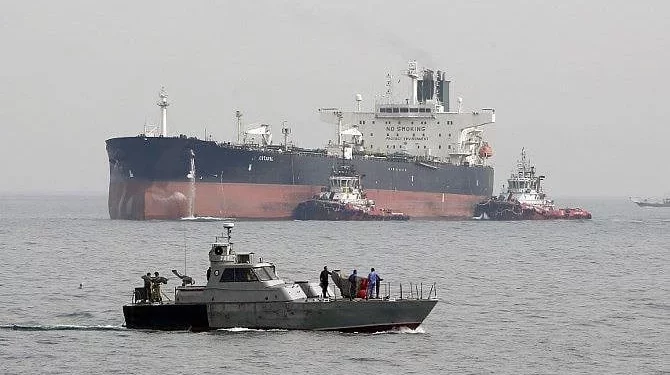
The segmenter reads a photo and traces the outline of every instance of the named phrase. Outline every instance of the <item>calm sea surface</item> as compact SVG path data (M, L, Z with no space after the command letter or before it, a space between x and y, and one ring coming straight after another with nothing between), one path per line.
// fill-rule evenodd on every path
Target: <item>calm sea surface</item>
M98 373L197 374L372 373L378 374L425 373L670 374L670 209L641 209L624 199L558 200L565 205L578 204L594 212L594 220L533 222L421 221L374 223L266 221L238 222L232 235L238 250L248 250L277 264L279 276L291 280L316 280L323 265L343 270L376 268L387 282L437 283L440 302L417 331L371 334L230 330L204 333L137 331L124 329L122 305L130 301L132 288L141 285L140 275L157 270L168 277L171 269L185 270L200 283L204 281L209 243L222 230L219 222L133 221L109 221L105 196L7 196L0 199L0 374L83 374ZM173 278L165 289L170 290L178 283Z

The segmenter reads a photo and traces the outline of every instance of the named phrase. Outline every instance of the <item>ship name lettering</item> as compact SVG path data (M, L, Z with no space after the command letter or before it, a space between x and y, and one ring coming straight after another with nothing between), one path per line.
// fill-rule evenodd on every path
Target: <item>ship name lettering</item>
M392 126L387 126L385 131L410 131L415 132L420 131L418 132L423 132L427 129L426 128L425 126L400 126L396 127Z
M258 157L259 162L260 161L268 161L273 162L274 160L272 156L271 156L262 155Z
M406 172L407 170L406 168L390 167L389 166L389 171L395 171L402 172Z

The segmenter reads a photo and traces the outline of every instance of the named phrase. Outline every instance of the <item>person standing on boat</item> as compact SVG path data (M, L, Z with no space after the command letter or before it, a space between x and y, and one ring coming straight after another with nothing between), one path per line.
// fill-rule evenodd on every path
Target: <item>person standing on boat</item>
M350 284L350 293L349 297L351 301L355 298L357 291L357 270L354 269L352 274L348 277L348 280Z
M160 285L161 283L165 284L167 283L167 279L163 277L159 276L159 272L156 271L153 278L151 298L153 303L154 302L162 302L162 298L161 294Z
M144 294L143 298L144 302L151 302L151 294L152 280L151 273L147 271L147 274L140 277L144 280Z
M377 299L378 297L378 284L380 279L374 268L370 268L372 269L368 275L368 280L366 298L367 299L371 298L376 287L377 289Z
M326 267L325 265L323 270L320 274L320 285L322 289L322 294L323 298L327 298L328 296L328 287L329 281L328 279L331 274L332 273L328 271L327 265Z

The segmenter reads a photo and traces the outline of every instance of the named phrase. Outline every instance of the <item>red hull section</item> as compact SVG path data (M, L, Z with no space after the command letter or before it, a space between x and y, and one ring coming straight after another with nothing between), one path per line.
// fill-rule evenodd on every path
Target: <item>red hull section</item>
M188 182L158 182L124 181L110 184L109 201L109 210L111 219L177 219L192 215L202 217L223 217L253 219L291 219L294 208L300 203L311 198L321 190L321 186L297 185L277 185L230 183L198 183L194 186ZM414 218L449 219L470 219L473 214L473 207L483 198L479 196L441 193L414 192L367 189L367 197L374 200L379 207L391 207Z

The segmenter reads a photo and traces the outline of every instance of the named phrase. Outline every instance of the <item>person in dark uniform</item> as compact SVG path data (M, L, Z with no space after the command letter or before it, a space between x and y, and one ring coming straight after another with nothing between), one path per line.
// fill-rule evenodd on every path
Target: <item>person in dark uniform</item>
M350 284L350 293L349 297L351 301L352 300L356 297L357 289L357 270L354 269L352 274L348 277L348 280Z
M207 280L208 282L211 276L211 268L210 266L207 270L206 275Z
M326 267L325 265L323 270L320 274L320 285L322 289L322 295L325 299L328 295L328 291L329 277L331 273L330 271L329 273L327 266Z
M151 273L147 271L147 274L141 277L144 281L144 296L143 301L146 302L151 302L151 292L152 280Z

